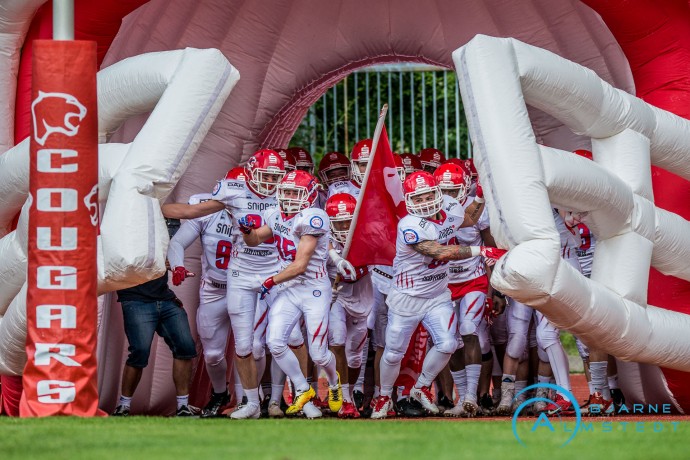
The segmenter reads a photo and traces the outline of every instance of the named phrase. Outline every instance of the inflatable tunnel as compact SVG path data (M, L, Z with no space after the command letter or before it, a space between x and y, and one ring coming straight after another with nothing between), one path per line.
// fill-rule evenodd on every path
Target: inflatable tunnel
M99 2L75 0L76 38L98 42L101 185L99 198L105 211L102 222L101 305L99 312L99 381L102 408L109 411L115 404L126 347L117 304L107 292L154 276L162 270L162 255L167 241L126 238L126 233L160 230L162 223L156 204L165 200L184 201L192 194L210 191L220 174L247 158L259 147L285 147L310 106L331 86L356 69L374 64L396 62L422 62L462 72L463 66L453 62L453 52L478 35L505 37L545 50L588 69L606 84L684 118L690 116L690 79L686 73L690 48L690 10L686 1L641 2L633 9L623 0L527 0L523 2L452 0L377 2L321 2L314 0L271 2L245 2L237 0L106 0ZM20 211L26 199L28 168L22 143L30 131L31 41L51 37L51 3L44 0L7 0L0 11L0 91L5 102L0 108L0 208L0 247L3 281L0 297L0 365L5 411L14 414L23 363L21 289L26 225ZM625 392L635 402L672 402L678 410L690 410L690 388L685 371L665 358L643 364L621 363L620 370ZM537 150L544 159L557 152L591 147L592 134L574 129L562 112L550 111L527 98L528 125L537 142L552 149ZM169 374L172 358L163 343L153 347L150 363L134 402L134 409L151 413L169 412L174 399ZM646 299L635 300L685 315L690 314L690 285L680 276L653 263ZM671 164L655 163L649 187L657 207L689 219L688 183ZM116 232L108 223L108 213L117 212L117 201L129 193L141 197L141 209ZM190 284L177 291L194 319L197 287ZM589 322L592 339L607 333L595 322ZM187 257L192 272L200 265L198 252ZM162 147L146 154L135 154L162 142Z

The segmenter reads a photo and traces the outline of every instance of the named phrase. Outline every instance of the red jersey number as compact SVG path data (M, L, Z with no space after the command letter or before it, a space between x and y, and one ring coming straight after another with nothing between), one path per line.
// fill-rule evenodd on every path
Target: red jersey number
M230 260L232 248L232 243L228 241L222 240L218 242L216 252L216 260L215 264L218 269L226 270L228 266Z

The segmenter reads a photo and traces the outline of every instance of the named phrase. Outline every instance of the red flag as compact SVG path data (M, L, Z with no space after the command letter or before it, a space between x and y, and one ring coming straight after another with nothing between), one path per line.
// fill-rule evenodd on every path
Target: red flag
M395 166L394 157L389 144L386 130L384 126L373 158L371 168L366 183L363 187L363 192L358 198L361 202L360 210L347 259L355 266L370 265L392 265L395 254L395 245L398 220L407 214L405 206L402 185Z

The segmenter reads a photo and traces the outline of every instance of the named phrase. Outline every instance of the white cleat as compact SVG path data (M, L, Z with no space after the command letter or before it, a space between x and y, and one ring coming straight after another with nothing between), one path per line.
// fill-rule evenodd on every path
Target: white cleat
M371 415L371 419L384 419L388 417L388 413L392 411L393 407L393 404L389 396L378 396L374 401L374 406L373 411Z
M462 406L466 414L465 417L472 418L476 416L478 408L477 399L476 395L467 394L462 404Z
M497 415L509 415L511 414L515 390L514 386L514 382L503 382L501 392L501 400L497 409Z
M545 411L547 406L547 403L543 401L536 401L533 405L533 411L535 414L539 414ZM536 398L542 398L549 399L549 392L547 388L540 387L536 391Z
M444 411L443 415L447 417L466 417L466 413L463 407L463 404L459 403L452 408L445 411Z
M438 407L433 403L433 398L431 393L428 387L416 388L418 387L413 387L410 392L410 397L416 400L421 403L424 408L430 412L435 415L439 413Z
M240 407L231 414L229 418L236 419L259 419L261 414L260 405L253 403L248 403L245 405Z
M309 401L304 405L302 409L302 413L304 414L307 419L313 419L322 417L322 412L315 406L313 402Z
M283 418L285 415L283 411L282 411L280 407L280 403L276 401L271 401L269 404L268 408L268 412L269 418Z

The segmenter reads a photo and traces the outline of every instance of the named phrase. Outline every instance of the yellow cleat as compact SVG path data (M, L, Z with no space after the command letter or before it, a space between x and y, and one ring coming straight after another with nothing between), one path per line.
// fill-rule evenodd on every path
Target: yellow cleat
M335 388L329 386L328 396L328 400L329 408L332 413L338 413L343 403L343 397L342 390L339 373L337 373L337 384Z
M294 415L298 413L302 410L303 406L316 396L316 393L310 385L309 389L303 392L296 396L294 400L292 405L288 407L286 411L286 415Z

